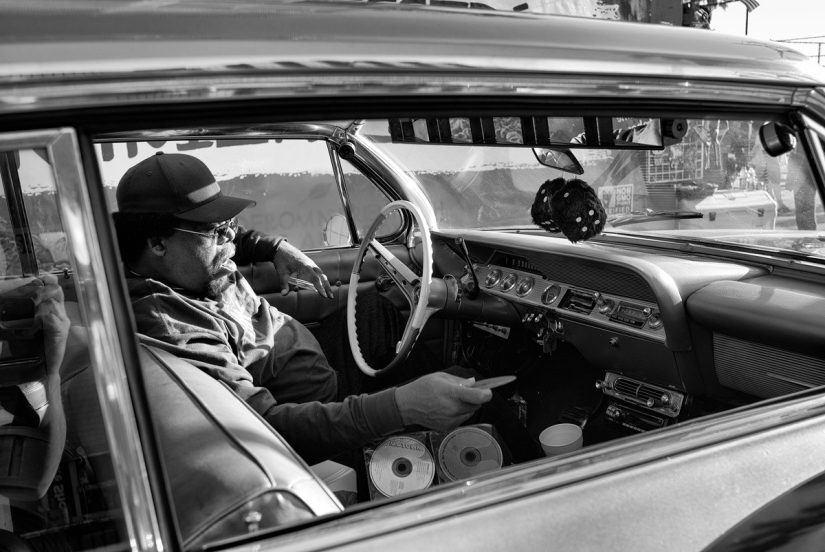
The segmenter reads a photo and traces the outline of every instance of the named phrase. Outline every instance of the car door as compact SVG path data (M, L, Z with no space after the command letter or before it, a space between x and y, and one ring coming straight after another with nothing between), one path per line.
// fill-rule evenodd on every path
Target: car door
M0 541L4 546L59 547L77 551L104 547L126 550L132 545L154 550L161 531L156 506L163 514L165 501L155 481L147 477L147 465L154 463L152 452L141 445L139 434L152 435L144 417L132 409L132 399L140 399L140 390L131 385L118 328L124 321L110 301L109 279L86 192L78 142L72 129L50 129L0 134L0 180L3 186L0 201L0 364L0 464ZM47 320L36 290L48 290L53 299L50 311L62 321L58 325ZM64 354L51 354L50 339L66 347Z

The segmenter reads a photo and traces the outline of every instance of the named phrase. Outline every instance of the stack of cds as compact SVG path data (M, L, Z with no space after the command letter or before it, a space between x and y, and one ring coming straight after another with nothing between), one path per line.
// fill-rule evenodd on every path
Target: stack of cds
M365 450L365 455L371 498L392 497L428 488L434 484L471 479L485 473L497 470L504 465L504 455L495 435L495 429L486 423L473 426L461 427L449 432L432 431L411 433L388 438L376 446Z

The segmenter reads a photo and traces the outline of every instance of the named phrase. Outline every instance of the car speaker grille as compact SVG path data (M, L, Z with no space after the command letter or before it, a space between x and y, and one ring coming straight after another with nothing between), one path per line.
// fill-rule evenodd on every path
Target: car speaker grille
M715 333L713 338L715 367L717 376L721 385L762 398L771 398L819 386L825 385L825 360Z
M647 283L640 277L634 274L606 269L598 265L571 261L565 258L557 256L548 257L543 254L533 254L521 251L521 255L538 268L544 277L552 281L569 284L573 284L577 287L652 303L656 303L656 297Z

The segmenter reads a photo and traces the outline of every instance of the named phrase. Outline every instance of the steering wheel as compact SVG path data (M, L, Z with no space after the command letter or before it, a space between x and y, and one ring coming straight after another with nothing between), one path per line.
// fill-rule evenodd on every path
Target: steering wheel
M356 363L363 372L370 376L388 372L406 359L426 322L440 307L430 305L432 283L432 244L429 228L419 208L408 201L399 200L390 203L383 208L363 239L354 263L348 294L346 318L349 342ZM400 341L396 344L395 357L385 368L378 370L371 368L364 359L358 343L355 313L361 269L368 248L373 252L377 259L407 299L411 309L411 313ZM382 223L394 210L405 209L413 215L421 234L423 250L423 266L422 277L418 276L375 239L375 234Z

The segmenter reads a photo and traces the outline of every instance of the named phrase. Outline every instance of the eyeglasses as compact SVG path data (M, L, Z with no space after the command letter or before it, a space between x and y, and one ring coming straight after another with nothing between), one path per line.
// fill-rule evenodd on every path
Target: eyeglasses
M204 236L211 239L215 239L217 243L221 244L226 242L229 238L227 236L230 229L235 234L237 234L238 228L238 224L235 219L231 219L226 221L215 227L208 232L200 232L174 227L171 229L183 232L193 234Z

